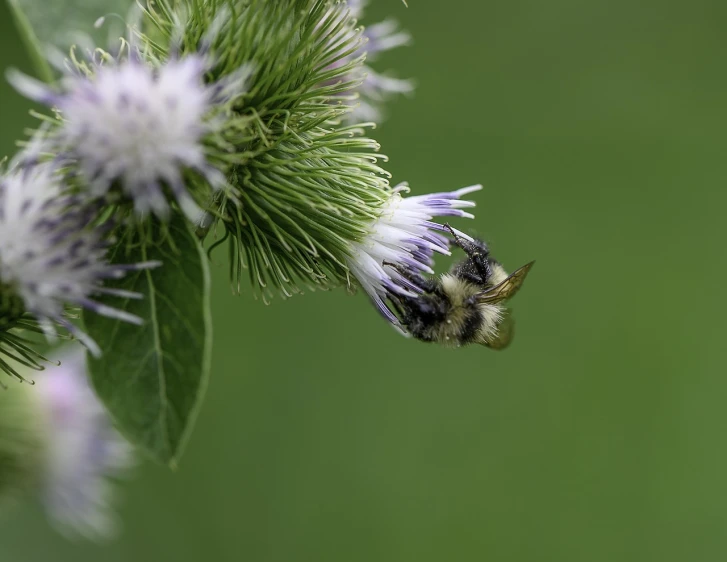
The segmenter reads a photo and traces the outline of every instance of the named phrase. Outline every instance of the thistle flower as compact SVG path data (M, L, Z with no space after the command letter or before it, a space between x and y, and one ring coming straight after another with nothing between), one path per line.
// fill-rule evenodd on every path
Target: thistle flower
M416 274L423 273L433 274L433 253L449 255L449 240L436 231L444 231L445 227L430 220L435 217L456 217L473 218L472 214L461 209L475 206L475 202L461 199L465 195L481 189L482 185L474 185L451 192L436 193L418 196L402 197L401 193L409 189L403 184L395 188L390 198L382 208L378 217L371 222L368 234L359 242L351 243L348 265L352 274L369 296L380 313L396 327L401 328L399 321L387 306L385 300L391 294L414 296L422 291L396 269L386 264L394 264L400 268ZM468 239L463 233L457 233Z
M51 520L64 533L84 536L93 539L107 538L115 532L116 522L111 510L111 487L108 478L122 476L134 464L131 446L114 430L106 413L87 383L84 350L77 345L59 354L60 366L51 367L37 377L35 386L18 385L0 395L0 499L15 499L23 492L38 491Z
M117 61L108 55L95 57L90 64L75 62L74 73L67 73L58 91L14 71L9 77L16 88L29 98L59 110L61 122L53 136L56 151L77 162L92 196L106 196L118 187L125 198L131 201L138 215L152 214L167 220L170 212L170 196L189 219L197 217L201 211L198 203L210 200L210 189L218 190L225 185L225 177L209 159L210 147L204 142L222 122L214 117L228 102L242 92L246 71L242 69L231 79L211 84L204 83L204 76L211 66L202 55L192 55L156 66L134 51L128 56L120 55ZM190 179L195 174L204 180L202 187Z
M127 272L160 265L154 262L125 265L111 265L106 258L106 250L110 243L105 237L108 227L93 227L97 209L84 203L80 198L69 194L55 165L51 163L36 163L33 154L26 154L17 159L0 179L0 295L7 306L0 313L8 321L16 320L27 312L33 315L46 335L52 339L56 333L55 325L63 327L84 343L94 354L100 351L94 342L70 322L66 314L66 305L86 308L103 315L134 323L141 323L139 318L96 301L93 296L106 294L126 298L140 297L126 291L104 288L103 280L123 277Z
M362 57L353 55L361 45L361 34L347 11L334 10L330 0L297 0L290 2L250 1L231 11L221 2L195 2L187 4L188 12L185 17L175 17L177 3L167 0L146 4L142 27L137 37L142 50L151 52L162 61L177 53L191 57L201 47L217 62L211 76L222 81L242 68L251 68L247 91L232 107L220 136L224 139L229 190L215 202L210 229L221 223L230 242L232 283L239 288L243 268L247 267L254 284L261 287L265 299L274 288L289 296L303 287L325 287L345 281L348 272L345 260L349 241L364 236L368 225L389 195L388 175L378 164L378 144L367 137L362 126L341 125L341 117L351 110L341 102L340 96L356 87L355 69L362 64Z
M381 53L410 44L411 40L410 34L400 29L397 22L392 19L388 19L381 22L364 27L362 36L363 40L355 51L338 64L364 56L366 63L353 68L348 79L359 83L353 90L344 94L344 98L354 93L358 94L358 98L352 106L352 110L345 115L345 120L350 123L370 121L379 123L382 118L381 105L393 95L411 93L415 87L410 80L404 80L379 73L373 69L371 65ZM348 10L352 18L362 20L367 0L349 0L344 4L337 5L332 9L342 11Z

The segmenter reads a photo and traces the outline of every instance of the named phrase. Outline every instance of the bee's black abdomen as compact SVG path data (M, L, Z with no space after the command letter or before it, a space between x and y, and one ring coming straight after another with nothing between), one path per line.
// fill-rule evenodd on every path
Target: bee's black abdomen
M434 333L434 328L442 323L446 321L449 305L445 300L425 294L419 297L402 299L401 303L404 313L402 320L404 324L412 335L418 339L425 341L433 341L437 338Z
M481 321L480 313L476 306L457 307L457 313L453 314L455 308L447 295L439 289L433 293L401 299L399 303L402 314L402 322L412 336L422 341L454 345L470 343L475 341Z

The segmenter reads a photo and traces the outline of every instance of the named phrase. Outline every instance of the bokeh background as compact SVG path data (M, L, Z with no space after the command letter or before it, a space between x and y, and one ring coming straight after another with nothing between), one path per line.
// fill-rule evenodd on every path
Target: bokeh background
M215 343L211 386L195 432L177 473L146 463L123 488L124 536L105 546L69 542L50 530L39 507L31 503L17 509L0 524L0 562L240 561L271 562L545 561L562 562L718 561L727 559L727 336L726 298L727 110L727 6L724 2L527 0L460 2L374 0L368 14L370 23L391 14L413 33L416 44L387 56L381 63L419 82L415 97L390 104L388 121L376 131L396 180L407 181L419 192L452 189L482 181L476 220L457 224L490 240L497 256L511 269L535 258L538 263L514 303L519 329L513 346L503 354L475 347L453 351L401 338L380 319L363 296L350 297L343 290L308 294L267 306L246 294L230 295L222 252L214 269ZM7 154L30 120L26 103L0 83L0 149ZM3 4L0 8L0 67L28 65Z

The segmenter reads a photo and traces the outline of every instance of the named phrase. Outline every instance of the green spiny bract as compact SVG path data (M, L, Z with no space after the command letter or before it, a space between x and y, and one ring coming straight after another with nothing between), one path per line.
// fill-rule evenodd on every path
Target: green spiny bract
M25 378L16 367L20 365L36 371L43 371L48 360L36 350L39 344L38 340L43 331L38 322L32 315L26 312L22 300L15 292L6 286L0 286L0 370L21 381L27 382ZM4 383L0 380L0 392L6 388Z

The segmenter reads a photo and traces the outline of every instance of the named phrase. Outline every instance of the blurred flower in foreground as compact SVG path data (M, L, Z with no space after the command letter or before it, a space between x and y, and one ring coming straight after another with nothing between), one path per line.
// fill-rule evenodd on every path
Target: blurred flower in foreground
M93 539L110 538L117 529L117 523L111 509L111 484L107 478L121 475L133 465L132 449L111 426L110 420L87 382L84 349L75 345L60 355L61 366L52 366L37 376L35 386L22 384L0 393L0 499L19 491L37 490L52 521L63 533Z
M61 366L50 368L46 374L38 376L37 390L49 424L49 446L45 476L44 502L49 514L62 529L92 538L107 537L115 531L115 520L110 509L111 486L106 478L120 475L131 466L133 459L131 447L113 428L107 414L88 384L86 374L85 351L76 345L60 357Z
M449 240L436 232L446 229L441 225L430 220L435 217L458 217L473 218L472 214L461 209L475 206L474 202L460 199L465 195L481 189L482 185L475 185L454 191L416 196L402 197L401 192L408 189L404 184L395 189L387 203L383 206L379 217L371 223L369 234L360 242L352 243L348 264L351 271L381 313L395 326L401 328L400 323L384 302L387 295L391 293L406 296L415 296L422 291L397 270L386 264L395 264L399 269L416 274L424 272L432 274L434 252L449 255Z
M169 194L188 218L195 219L202 213L197 203L206 203L210 197L209 188L220 189L225 185L224 175L210 161L204 138L225 122L213 115L243 91L247 70L243 68L220 83L205 84L204 75L210 68L203 56L191 55L156 66L133 52L117 61L108 55L91 63L76 63L76 72L65 76L59 91L17 72L10 73L9 77L14 86L29 98L57 109L62 123L53 137L57 144L55 151L77 161L92 196L104 196L118 186L125 197L132 201L135 211L141 215L152 213L165 220L170 216ZM207 183L204 187L196 185L187 176L191 171Z
M85 203L76 196L69 194L62 177L52 163L37 163L35 153L20 154L0 180L0 301L3 305L0 314L5 325L26 312L34 316L43 332L52 339L55 335L57 325L71 332L94 353L100 353L94 341L68 320L65 305L82 307L103 315L134 323L142 322L138 317L94 300L93 296L106 294L126 298L141 296L127 292L103 287L104 280L121 278L129 271L159 265L155 262L126 265L111 265L105 257L110 241L106 239L107 229L92 226L98 209Z

